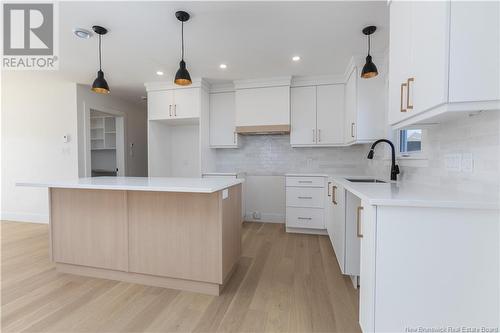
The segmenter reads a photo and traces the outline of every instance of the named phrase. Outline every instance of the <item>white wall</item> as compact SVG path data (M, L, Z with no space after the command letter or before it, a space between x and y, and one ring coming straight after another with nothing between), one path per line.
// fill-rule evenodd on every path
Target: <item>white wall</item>
M147 119L146 105L138 103L134 104L112 96L112 92L108 95L97 94L92 92L89 86L78 84L77 89L78 138L80 138L78 146L78 153L79 159L78 172L81 177L85 175L85 168L84 159L85 153L84 132L85 129L84 124L85 108L90 108L95 110L107 112L112 110L124 113L126 142L125 149L125 160L126 176L147 176L147 127L146 123ZM130 151L130 144L134 143L133 154Z
M126 113L127 122L126 129L129 144L133 142L135 147L133 156L126 150L127 175L147 175L146 120L145 106L131 104L115 98L111 95L101 96L90 92L87 86L79 85L60 78L57 72L31 71L3 72L2 73L1 145L1 219L34 222L48 222L48 198L46 189L18 187L14 183L21 181L45 181L53 179L69 179L78 177L83 171L82 167L83 159L79 159L83 151L83 122L78 121L83 115L83 102L114 109ZM71 139L68 143L63 143L63 137L67 133Z
M77 123L75 108L76 104L76 84L58 79L55 73L49 72L33 72L2 72L2 108L1 112L2 124L2 166L1 206L2 219L41 222L46 222L48 218L48 198L46 189L16 187L14 183L24 180L70 179L78 176ZM66 134L70 135L70 142L64 144L62 137Z

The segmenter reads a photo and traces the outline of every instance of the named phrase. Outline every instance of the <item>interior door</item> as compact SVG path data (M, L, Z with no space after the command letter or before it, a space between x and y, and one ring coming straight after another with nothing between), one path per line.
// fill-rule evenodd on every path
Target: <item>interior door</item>
M237 146L237 136L235 130L235 99L234 92L227 92L223 93L218 93L210 94L210 146L225 146L232 147Z
M183 88L181 89L176 89L174 95L174 105L173 112L174 118L193 118L200 117L200 106L201 92L200 88Z
M291 126L290 143L293 145L310 145L316 143L316 86L309 86L307 87L299 87L291 88Z
M339 144L343 143L344 115L344 84L335 84L333 85L327 85L317 86L316 91L317 126L317 143L326 145L331 144Z

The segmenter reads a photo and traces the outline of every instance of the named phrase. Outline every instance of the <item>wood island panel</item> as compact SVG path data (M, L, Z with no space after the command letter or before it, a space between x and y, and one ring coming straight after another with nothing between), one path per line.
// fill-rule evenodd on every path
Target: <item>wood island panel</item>
M220 278L219 251L220 236L219 225L219 193L206 194L195 193L149 192L130 191L128 201L129 225L129 249L130 271L138 273L217 283L222 283Z
M128 241L127 228L127 196L126 191L52 188L50 192L51 229L52 233L51 237L53 257L55 262L126 271L128 270L128 251L127 247Z

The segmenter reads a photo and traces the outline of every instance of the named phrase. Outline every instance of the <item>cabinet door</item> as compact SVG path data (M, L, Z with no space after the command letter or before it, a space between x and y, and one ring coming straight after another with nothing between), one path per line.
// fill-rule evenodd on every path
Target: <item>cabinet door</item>
M361 205L361 200L351 192L347 191L345 195L345 230L344 234L345 238L345 251L344 274L356 276L359 275L359 268L360 264L359 260L360 256L360 239L358 236L358 219L359 215L358 210Z
M302 145L300 144L308 145L316 143L316 86L310 86L308 87L301 87L291 88L291 128L290 141L291 145Z
M402 120L406 115L406 87L408 76L408 69L410 65L411 45L410 39L411 33L411 2L401 1L392 1L390 5L390 36L389 59L389 111L388 118L389 124L394 124ZM421 24L426 24L424 20ZM428 36L424 40L429 40Z
M218 93L210 94L210 146L215 147L237 147L237 136L235 130L235 107L234 92L227 92L225 93Z
M317 127L317 143L326 145L331 144L339 144L343 143L344 115L344 84L338 84L336 85L329 85L317 86L316 91Z
M166 90L164 91L156 91L148 92L148 119L152 120L169 119L172 117L173 97L173 90Z
M407 81L407 88L408 96L406 102L408 111L407 116L415 115L434 107L447 102L448 78L448 56L449 34L449 8L450 2L446 1L411 1L411 61L409 77L414 79L414 81Z
M375 267L376 245L376 206L371 206L363 200L361 204L363 208L360 212L359 231L362 236L360 243L360 284L359 307L359 322L363 332L375 332Z
M184 88L175 90L174 99L174 107L173 111L174 115L174 118L193 118L200 117L200 105L201 93L200 88Z
M339 264L342 273L344 273L345 245L345 221L346 217L345 212L345 196L346 194L344 188L340 185L336 183L332 183L332 197L330 198L333 204L333 217L331 226L331 230L327 230L334 249L335 254Z
M356 85L357 81L357 74L358 72L356 68L354 68L351 73L347 82L345 86L345 105L344 138L344 143L350 143L356 141L356 128L357 106L357 89Z
M252 126L275 125L290 125L290 86L278 86L276 87L252 88L240 89L235 92L236 108L236 126Z
M500 99L500 7L500 3L496 1L459 2L451 1L450 61L449 86L449 102L491 101Z

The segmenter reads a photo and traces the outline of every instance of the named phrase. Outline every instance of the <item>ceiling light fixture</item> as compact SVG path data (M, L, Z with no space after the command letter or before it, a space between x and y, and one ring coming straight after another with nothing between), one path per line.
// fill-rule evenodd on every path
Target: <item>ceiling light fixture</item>
M158 71L155 73L159 76L163 76L164 74L164 72L162 71Z
M78 37L84 39L89 39L92 35L92 34L89 30L81 28L75 28L74 30L73 28L73 33Z
M97 73L97 77L93 82L91 90L97 93L102 94L106 94L110 92L109 87L104 77L104 73L102 70L102 63L101 58L102 54L101 49L101 37L107 33L107 29L103 27L99 26L93 26L92 28L97 35L98 33L98 37L99 66L99 70Z
M293 55L292 60L296 62L300 60L302 58L299 56L294 56Z
M186 64L184 61L184 49L183 28L184 22L189 20L190 16L187 12L183 11L177 11L175 14L176 18L181 22L181 56L180 67L177 72L175 76L174 83L178 85L185 86L190 85L192 82L190 75L186 68Z
M227 67L227 65L225 64L220 64L219 67L221 69L226 69Z
M368 54L366 58L366 62L362 70L361 75L362 78L372 78L378 75L378 71L376 66L375 65L372 61L372 56L371 58L370 52L371 42L370 44L371 37L370 37L376 30L376 26L367 26L369 27L365 27L362 31L364 35L368 36Z

